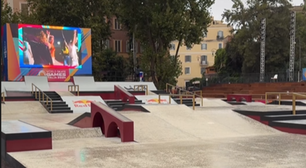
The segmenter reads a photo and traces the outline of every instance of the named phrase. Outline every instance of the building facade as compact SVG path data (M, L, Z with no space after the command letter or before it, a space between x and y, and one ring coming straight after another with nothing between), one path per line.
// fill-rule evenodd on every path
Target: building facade
M13 12L21 12L23 14L27 14L29 10L28 11L28 7L27 0L4 0L4 3L7 3L13 10Z
M178 79L177 85L181 87L185 87L187 82L194 78L201 78L203 73L206 72L206 68L214 66L215 52L220 48L224 48L224 41L227 37L231 35L232 28L228 26L220 21L212 21L211 25L208 27L208 31L205 35L201 43L193 45L191 49L185 46L180 46L179 51L179 58L182 63L182 75ZM178 46L178 41L172 41L170 49L170 54L175 55L176 50Z

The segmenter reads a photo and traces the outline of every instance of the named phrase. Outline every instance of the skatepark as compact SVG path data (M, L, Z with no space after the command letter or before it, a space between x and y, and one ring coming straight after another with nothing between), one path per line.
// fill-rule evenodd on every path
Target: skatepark
M259 102L247 102L243 105L230 104L222 99L197 97L194 103L199 105L194 107L184 104L176 103L175 97L166 96L166 93L154 94L157 90L151 82L95 82L93 77L73 77L73 82L48 82L47 77L41 76L25 76L25 82L2 82L2 91L5 96L2 102L2 141L6 151L2 151L2 158L7 163L7 167L128 167L264 167L303 167L305 163L306 138L303 131L305 127L300 127L298 134L294 134L276 129L263 121L256 120L255 113L276 112L288 116L293 107L289 105L269 105ZM301 125L305 120L306 106L296 106L298 120ZM50 100L54 107L50 111L50 106L46 105L47 94L52 96L51 92L57 92L61 99ZM74 106L68 101L83 102L87 106ZM99 124L92 116L103 116ZM116 104L123 105L120 110L114 110ZM68 106L59 106L58 102L65 102ZM139 88L132 91L124 88L134 87ZM73 90L71 86L80 90ZM157 99L165 99L163 102Z

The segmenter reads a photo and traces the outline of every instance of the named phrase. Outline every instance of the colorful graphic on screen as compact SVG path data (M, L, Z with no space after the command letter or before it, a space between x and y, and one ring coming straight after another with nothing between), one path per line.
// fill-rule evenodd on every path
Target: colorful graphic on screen
M62 27L54 26L34 25L16 24L6 24L2 27L1 35L2 45L3 71L2 69L3 80L12 81L24 81L24 76L48 76L48 81L59 82L69 81L73 76L86 75L92 75L92 59L91 36L91 29L87 28Z
M63 27L52 26L34 25L29 25L19 24L18 27L19 50L20 64L21 68L71 68L73 69L78 68L82 68L80 52L81 46L81 28Z

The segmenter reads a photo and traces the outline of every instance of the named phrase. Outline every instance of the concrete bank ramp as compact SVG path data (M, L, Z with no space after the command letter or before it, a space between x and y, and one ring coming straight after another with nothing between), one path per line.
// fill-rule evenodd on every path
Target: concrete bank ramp
M234 112L227 108L208 108L194 111L184 105L165 105L161 106L157 105L145 105L143 106L152 113L141 113L123 112L121 113L135 122L135 141L139 140L144 142L149 141L158 141L170 139L186 140L197 139L208 139L232 137L252 136L263 135L280 134L280 132L246 117Z

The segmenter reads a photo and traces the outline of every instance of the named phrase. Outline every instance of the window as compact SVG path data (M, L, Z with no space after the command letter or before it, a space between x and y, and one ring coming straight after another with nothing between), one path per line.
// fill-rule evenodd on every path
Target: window
M223 31L218 31L218 35L217 33L218 37L219 38L223 38Z
M130 52L131 48L129 41L130 40L126 41L126 52Z
M185 74L190 74L190 67L185 67Z
M23 2L21 3L20 4L20 8L22 16L23 15L28 15L29 9L28 3L27 2Z
M190 55L186 55L185 58L185 62L191 62L191 56Z
M115 46L114 44L115 48L116 53L117 52L121 52L121 41L119 40L115 40Z
M108 39L104 41L102 41L102 45L104 46L101 46L105 49L108 49L109 47L109 40Z
M206 69L207 68L202 67L201 70L201 74L205 73Z
M201 61L207 61L207 56L206 55L202 55L201 57Z
M201 46L201 50L207 50L207 44L206 43L202 43Z
M120 30L121 28L121 26L118 20L119 19L114 19L114 29L116 30Z
M207 37L207 32L203 32L203 37Z
M190 47L186 47L187 50L191 50L191 47L189 48Z
M175 50L175 44L170 44L170 50Z
M219 49L222 49L222 43L219 43Z
M207 61L207 56L206 55L202 55L201 58L201 65L207 65L208 64Z

